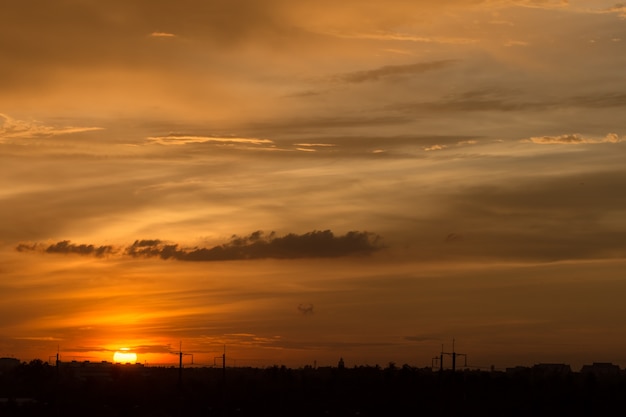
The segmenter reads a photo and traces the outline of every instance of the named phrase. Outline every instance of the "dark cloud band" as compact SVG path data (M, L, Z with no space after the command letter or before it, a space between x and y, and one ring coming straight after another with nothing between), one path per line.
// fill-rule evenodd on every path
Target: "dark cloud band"
M151 258L172 259L182 261L215 261L265 259L329 258L356 255L367 255L381 249L380 236L369 232L351 231L342 236L336 236L330 230L314 231L300 235L292 233L278 237L274 232L267 234L261 231L257 231L247 236L233 236L229 242L208 248L204 247L185 248L173 243L165 242L157 239L147 240L137 240L131 245L121 250L122 254L136 258ZM15 249L22 252L27 251L42 250L47 253L89 255L98 257L119 252L111 246L99 246L73 243L65 240L48 246L20 243Z
M301 235L291 234L279 237L272 233L265 235L261 230L244 237L234 236L229 243L209 248L197 248L187 249L181 248L176 244L169 244L158 241L137 241L126 249L125 254L135 257L159 257L163 259L173 259L185 261L215 261L273 258L286 259L328 257L338 257L359 254L369 254L379 249L380 236L367 232L359 232L353 231L341 236L335 236L330 230L309 232Z

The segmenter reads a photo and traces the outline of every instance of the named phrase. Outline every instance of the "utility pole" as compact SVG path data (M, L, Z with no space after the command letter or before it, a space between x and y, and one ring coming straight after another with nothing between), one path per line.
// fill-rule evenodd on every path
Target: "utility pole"
M439 362L440 364L441 358L438 356L436 356L431 359L431 370L434 370L436 363ZM441 370L441 365L440 368Z
M223 355L214 357L214 366L216 366L216 360L219 358L221 358L222 362L222 375L223 379L225 379L226 373L226 345L224 345Z
M464 366L467 367L467 354L463 353L457 353L455 350L455 339L453 339L452 344L452 352L444 352L443 344L442 346L442 350L440 354L440 371L444 370L443 369L443 355L448 355L452 357L452 371L455 372L456 368L456 360L457 356L462 356L465 358L465 362Z
M182 385L182 380L183 360L183 356L191 356L192 358L192 362L191 362L193 365L193 354L191 353L184 353L182 350L182 341L180 341L179 347L179 351L177 352L170 352L179 356L179 367L178 382L179 386Z

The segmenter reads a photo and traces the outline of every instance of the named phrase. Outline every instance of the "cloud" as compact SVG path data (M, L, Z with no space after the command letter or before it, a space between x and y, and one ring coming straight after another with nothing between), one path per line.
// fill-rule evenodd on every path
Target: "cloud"
M169 38L176 37L176 35L171 33L163 32L153 32L149 35L152 37L163 38Z
M403 65L393 65L385 66L372 70L364 71L360 71L339 75L336 79L348 83L357 83L377 81L383 78L405 75L421 74L422 73L442 69L451 66L456 60L441 60L439 61L435 61Z
M409 42L428 43L451 44L458 44L462 45L475 43L476 39L457 37L433 36L420 36L395 32L381 31L368 33L360 32L355 32L351 33L347 32L328 31L323 33L330 36L349 39L377 40L382 41L396 41Z
M560 153L555 159L570 159L567 165L558 165L551 170L547 166L553 155L535 159L530 165L522 166L526 162L520 161L518 168L526 178L519 177L512 180L508 177L497 184L468 186L459 192L448 196L441 214L431 217L428 222L449 228L441 234L427 231L428 223L422 227L422 233L430 233L434 238L441 239L439 248L446 251L446 256L454 257L516 259L554 260L624 258L626 230L622 221L626 198L622 191L626 185L626 176L623 168L611 169L609 165L599 171L594 171L591 154L610 152L610 149L592 149L584 153ZM569 172L565 167L576 167L577 171ZM445 253L433 251L431 257ZM453 223L449 219L462 219ZM453 232L446 237L442 236L449 232ZM619 159L619 151L614 158Z
M18 120L0 112L0 120L2 123L0 126L0 139L7 138L36 138L54 136L100 130L104 129L100 127L77 127L73 126L65 127L49 126L37 121L30 122Z
M146 345L124 346L126 348L130 351L138 354L157 353L174 353L170 344L166 345ZM69 347L65 349L65 351L86 353L91 352L115 352L120 349L102 347L100 346L80 346L78 347Z
M61 254L68 254L89 255L99 257L109 254L113 254L117 252L114 247L109 245L99 246L72 243L68 240L64 240L50 245L45 245L41 243L19 243L15 248L18 252L41 251L48 253Z
M201 143L233 144L240 144L263 145L273 144L273 141L268 139L231 137L211 136L179 135L170 135L166 136L148 137L149 141L163 145L181 145Z
M208 248L199 247L189 248L181 248L178 244L165 242L157 239L137 240L131 245L120 251L112 246L97 246L90 244L74 244L67 240L46 246L42 244L21 243L16 246L18 252L37 251L54 254L74 254L100 257L120 252L124 255L136 258L152 258L171 259L183 261L215 261L261 259L269 258L282 259L333 257L370 254L382 248L379 236L373 233L352 231L342 236L336 236L329 230L315 231L299 235L293 233L280 237L273 232L267 235L260 230L243 237L234 235L228 243Z
M337 146L334 144L312 143L297 143L299 144L295 144L296 148L296 150L304 152L316 152L319 150L317 149L331 148Z
M525 41L513 40L509 40L504 43L504 46L509 47L520 46L525 47L530 45L529 43Z
M20 243L16 246L16 250L19 252L35 251L41 248L43 244L35 243Z
M476 140L464 140L457 142L456 146L457 145L459 146L470 145L474 145L478 143L478 141Z
M595 14L616 14L620 19L626 19L626 4L622 3L617 3L615 5L601 9L584 9L585 12Z
M563 108L586 108L590 109L620 107L626 106L626 94L610 92L566 97L556 100L552 97L543 99L536 98L534 100L516 96L515 92L496 88L487 88L485 89L471 90L458 94L450 95L438 101L401 103L389 107L390 109L413 112L413 111L454 112L500 111L504 112L523 111L542 111Z
M614 13L618 14L620 18L625 19L626 19L626 5L622 3L616 5L606 10L610 13Z
M471 90L459 94L451 95L441 100L428 102L417 102L400 104L392 106L392 108L402 111L461 112L494 111L504 111L541 110L552 107L556 104L545 100L532 102L517 100L513 97L507 97L511 94L501 89L489 89Z
M335 144L321 143L297 143L296 146L305 147L333 147L337 146Z
M49 246L46 250L47 253L70 253L84 255L91 255L99 257L109 254L113 253L114 251L113 247L108 245L104 246L99 246L80 244L74 244L67 240L65 240Z
M588 108L622 107L626 105L626 93L612 93L604 93L572 97L571 99L566 101L570 103L574 106L578 106Z
M334 257L363 254L369 254L381 248L379 244L380 236L371 233L353 231L341 236L335 236L330 230L308 232L301 235L293 234L277 237L273 232L267 236L261 230L244 237L233 236L228 243L210 248L193 248L189 249L181 248L176 244L169 244L158 241L137 241L127 248L125 253L133 257L159 257L163 259L174 259L184 261L219 261L273 258L284 259Z
M364 115L357 115L318 117L308 117L289 119L272 122L258 122L250 123L247 127L251 129L260 130L265 130L273 132L289 133L303 130L318 129L331 129L355 127L370 126L381 126L407 124L414 122L414 118L396 115L388 115L374 116L368 114Z
M145 345L129 346L130 350L138 354L157 353L173 353L172 347L168 344L169 345Z
M561 9L570 7L568 0L513 0L512 3L519 6L532 8L551 9Z
M62 341L63 339L57 337L49 336L34 336L32 337L14 337L14 339L19 340L42 341Z
M610 133L603 138L598 139L590 138L586 138L578 134L568 134L557 136L549 136L533 137L522 140L525 142L529 142L537 144L562 144L566 145L587 144L612 143L618 143L622 141L616 133Z

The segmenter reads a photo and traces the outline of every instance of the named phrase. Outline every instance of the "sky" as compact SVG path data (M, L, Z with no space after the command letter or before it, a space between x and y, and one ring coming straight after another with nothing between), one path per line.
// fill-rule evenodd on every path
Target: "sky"
M124 347L146 364L176 363L182 348L185 364L213 366L226 349L228 366L335 365L342 356L347 366L397 363L426 368L441 351L466 353L468 366L500 368L546 362L569 363L575 368L593 362L612 362L626 368L626 117L626 6L611 0L342 0L176 0L2 0L0 47L0 356L47 360L58 353L62 360L110 360Z

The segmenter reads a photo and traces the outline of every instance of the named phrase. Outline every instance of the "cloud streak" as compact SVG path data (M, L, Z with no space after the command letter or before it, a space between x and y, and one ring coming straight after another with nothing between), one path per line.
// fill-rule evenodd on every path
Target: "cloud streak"
M137 240L131 245L118 251L113 246L97 246L90 244L75 244L66 240L50 245L20 243L15 249L20 252L37 251L53 254L72 254L101 257L108 254L120 253L135 258L155 258L197 262L263 259L331 258L358 255L368 255L382 248L380 236L367 232L351 231L342 236L336 236L329 230L311 232L300 235L292 233L279 237L273 232L268 235L261 231L254 232L247 236L233 236L228 243L208 248L203 247L185 248L178 244L165 242L158 239L144 240Z
M380 41L397 41L406 42L427 43L450 44L457 44L461 45L470 44L477 42L476 39L455 37L435 36L420 36L409 34L390 32L384 32L367 33L354 33L324 32L324 34L335 37L349 39L371 40Z
M348 83L360 83L377 81L384 78L406 75L413 75L443 69L452 65L456 61L452 60L441 60L439 61L435 61L402 65L394 65L384 66L373 70L361 71L343 74L338 76L338 80Z
M437 101L404 103L389 106L393 109L403 111L457 112L473 112L496 111L506 112L527 111L543 111L564 108L581 108L585 109L616 108L626 106L626 93L600 93L567 97L557 100L552 97L540 99L529 100L523 97L518 97L510 91L496 88L468 91L463 93L448 96Z
M550 136L532 137L522 141L538 144L576 145L581 144L617 143L622 141L616 133L609 133L606 137L598 139L584 137L578 134L567 134L556 136Z
M184 249L175 244L168 244L158 241L135 241L124 253L133 257L155 257L185 261L220 261L274 258L281 259L336 257L363 254L369 254L380 249L379 236L371 233L353 231L341 236L335 236L330 230L308 232L302 235L292 234L278 237L273 233L266 235L260 230L244 237L234 236L228 243L210 248L200 248Z
M149 141L163 145L182 145L202 143L229 144L239 144L262 145L269 145L273 144L273 141L268 139L232 137L208 136L182 135L170 135L166 136L148 137Z
M163 32L153 32L149 35L152 37L161 38L171 38L176 37L176 35L171 33Z
M81 127L71 126L61 127L45 125L43 123L35 121L28 122L15 119L6 114L0 113L0 139L19 138L38 138L93 131L104 130L100 127Z

